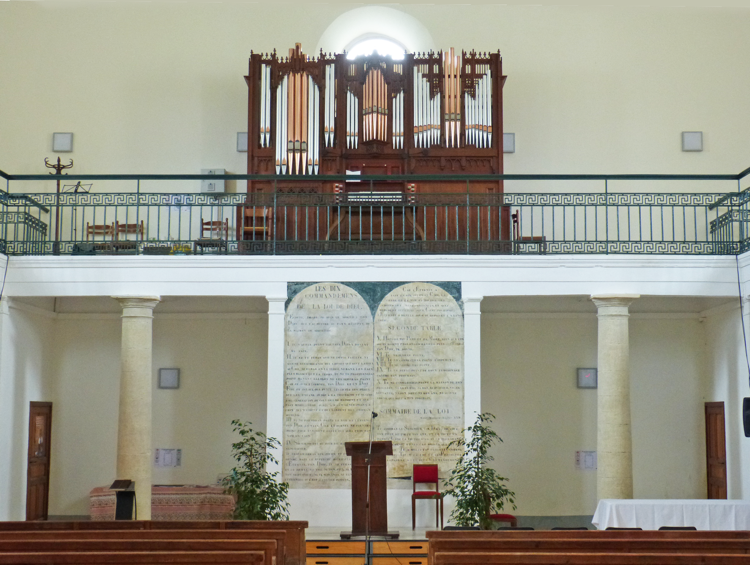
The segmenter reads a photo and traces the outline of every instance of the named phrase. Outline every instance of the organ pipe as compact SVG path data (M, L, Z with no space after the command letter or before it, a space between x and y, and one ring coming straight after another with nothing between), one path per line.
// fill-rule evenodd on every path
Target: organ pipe
M445 116L445 147L459 147L461 117L460 102L460 96L461 86L460 81L461 59L461 55L456 55L452 47L443 57L445 104L444 110Z
M380 69L374 68L368 72L364 87L363 100L363 141L367 142L372 140L387 141L387 121L388 115L387 92L387 88L383 74Z
M266 92L267 88L266 77L266 65L261 65L261 100L260 123L260 143L261 147L266 147L266 115L265 108L268 98Z
M314 175L321 173L322 155L332 148L365 153L371 152L362 144L387 143L391 150L405 151L407 145L420 149L435 147L488 149L492 147L493 121L493 88L501 78L499 65L493 63L490 55L461 52L451 48L445 52L407 55L407 64L395 63L389 58L375 55L349 61L339 56L323 55L318 59L304 55L298 48L290 50L289 57L263 56L256 63L255 111L254 144L273 155L272 166L277 174ZM339 118L342 130L337 140L337 111L345 114ZM337 102L337 92L344 97Z

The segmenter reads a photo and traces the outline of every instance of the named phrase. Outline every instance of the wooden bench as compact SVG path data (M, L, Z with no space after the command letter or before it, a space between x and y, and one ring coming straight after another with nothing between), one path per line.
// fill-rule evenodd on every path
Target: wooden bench
M277 542L270 540L235 540L189 539L152 540L132 539L127 540L113 539L95 540L67 539L48 539L44 540L0 540L0 555L27 553L75 553L84 554L101 552L106 553L116 552L121 553L137 552L154 553L190 552L194 553L217 552L251 552L260 555L262 565L276 565Z
M284 548L277 548L276 557L286 565L305 565L305 532L308 525L307 521L74 521L70 522L0 522L0 539L13 539L13 534L51 532L67 532L60 535L69 535L74 532L115 532L123 535L122 539L139 539L137 532L145 534L140 539L170 539L170 532L179 532L180 539L186 537L220 540L264 539L275 540ZM102 534L106 538L84 538L87 539L113 539L110 534ZM24 535L18 539L28 539Z
M226 530L258 530L262 531L276 529L283 529L287 534L285 549L286 565L305 565L306 561L306 541L305 532L308 525L308 521L228 521L223 523Z
M32 564L55 565L107 565L111 564L162 565L182 564L191 565L221 565L225 564L252 565L260 565L263 560L263 555L256 552L243 552L239 551L227 552L218 551L212 552L94 552L90 553L72 552L46 552L0 553L0 565L28 565Z
M487 564L496 565L739 565L748 563L748 557L744 555L704 554L676 554L658 553L654 554L632 553L625 554L613 553L544 553L540 552L532 553L499 553L491 552L459 553L448 552L437 554L430 565L483 565Z
M175 542L182 540L218 541L231 540L241 541L256 540L272 540L276 543L274 556L276 564L285 564L286 534L285 530L129 530L100 530L36 530L14 531L0 531L0 548L5 541L28 541L32 543L50 541L99 541L114 540L130 543L131 541L168 540Z
M727 531L683 530L560 530L494 530L448 531L427 531L427 537L437 543L468 539L475 540L485 539L490 540L620 540L636 539L640 540L708 539L713 540L750 540L750 531L741 531L737 530Z
M587 565L598 563L651 564L683 563L688 564L705 562L699 560L710 555L712 564L725 563L717 557L728 558L727 563L743 562L750 563L750 532L663 531L463 531L428 532L430 564L437 565L484 563L513 564L518 563L565 563ZM608 557L618 556L616 562Z

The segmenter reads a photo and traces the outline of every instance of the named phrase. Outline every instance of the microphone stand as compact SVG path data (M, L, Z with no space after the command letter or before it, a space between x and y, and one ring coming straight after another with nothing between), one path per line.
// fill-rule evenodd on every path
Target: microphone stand
M369 436L369 443L367 461L367 482L366 505L366 519L365 530L366 552L366 563L369 565L371 562L370 526L371 513L370 494L370 476L372 452L372 446L374 435L374 421L378 414L372 410L371 414L371 418Z

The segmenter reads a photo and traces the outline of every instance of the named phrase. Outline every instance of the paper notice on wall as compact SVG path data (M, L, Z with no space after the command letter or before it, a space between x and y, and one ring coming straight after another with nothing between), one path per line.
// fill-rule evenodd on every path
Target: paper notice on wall
M577 470L597 470L597 451L576 451L575 463Z
M181 449L173 449L157 448L155 451L154 467L177 467L181 466Z

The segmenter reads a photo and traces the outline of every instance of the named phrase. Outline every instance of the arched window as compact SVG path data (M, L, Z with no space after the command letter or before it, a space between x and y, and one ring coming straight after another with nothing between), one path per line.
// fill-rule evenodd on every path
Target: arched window
M402 52L427 52L436 49L436 45L430 33L424 25L414 17L399 10L384 6L365 6L344 12L333 20L321 37L315 51L321 50L327 53L341 53L346 50L351 58L365 53L353 52L363 43L386 41ZM381 49L394 49L381 43L375 49L382 54Z
M403 60L406 49L390 38L382 37L365 37L355 40L347 49L347 59L352 60L360 56L370 55L375 52L382 56L389 56L394 60Z

